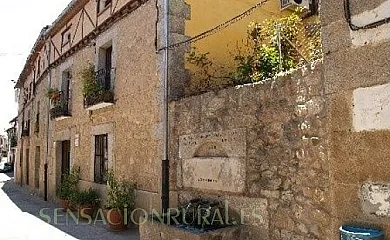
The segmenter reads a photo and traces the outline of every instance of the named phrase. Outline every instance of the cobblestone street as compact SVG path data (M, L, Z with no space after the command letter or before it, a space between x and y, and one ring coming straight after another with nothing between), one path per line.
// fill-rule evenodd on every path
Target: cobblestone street
M54 223L54 211L59 206L45 201L41 198L32 194L25 189L14 183L11 175L0 173L0 230L1 228L0 240L39 239L54 239L58 240L67 239L79 239L84 240L95 239L104 240L102 239L117 240L125 239L130 240L139 240L138 230L134 228L121 232L109 232L101 220L95 223L89 224L85 221L80 220L78 224L69 216L68 221L64 213L60 211L58 213L57 224ZM48 217L44 218L40 217L40 210L45 208L43 212ZM51 224L47 223L49 216Z

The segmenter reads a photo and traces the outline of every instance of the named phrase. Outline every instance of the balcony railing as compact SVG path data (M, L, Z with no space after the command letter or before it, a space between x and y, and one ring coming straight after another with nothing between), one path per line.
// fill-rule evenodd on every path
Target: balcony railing
M90 93L84 97L84 104L88 109L92 106L100 104L107 105L112 105L114 102L114 94L112 90L112 81L114 78L114 70L116 69L99 69L95 74L96 83L100 86L98 91L91 93Z
M10 138L10 144L11 148L13 148L17 146L17 138L14 136Z
M24 137L29 137L30 133L30 128L28 127L26 127L23 129L22 130L21 136Z
M70 117L71 115L70 111L69 110L69 99L60 92L60 95L58 99L52 102L52 106L50 110L50 115L51 119L54 119L64 117Z
M51 119L54 119L62 117L70 117L71 115L68 108L68 102L66 101L58 101L58 102L54 104L54 105L50 110L50 115Z
M111 88L111 78L113 75L113 69L100 69L95 73L96 75L96 80L98 84L104 88L104 90L110 90Z

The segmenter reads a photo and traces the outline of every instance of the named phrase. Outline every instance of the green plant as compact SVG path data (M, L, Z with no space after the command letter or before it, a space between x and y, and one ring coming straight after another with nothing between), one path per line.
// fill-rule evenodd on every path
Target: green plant
M55 105L50 109L50 113L51 119L53 119L60 116L68 115L68 102L64 101L57 101L53 104Z
M83 79L83 93L85 101L85 105L88 106L96 104L102 102L113 102L114 100L114 96L113 92L109 90L104 88L98 81L95 71L95 67L93 64L89 63L89 65L85 68L80 71L81 78Z
M54 96L55 95L59 93L60 91L59 92L58 88L55 88L49 87L46 92L45 96L50 99L52 99Z
M115 209L124 210L125 208L129 209L133 209L135 204L135 195L136 183L128 181L118 181L115 177L112 171L109 171L106 176L107 181L108 185L108 196L106 208L111 209Z
M80 72L81 77L83 80L83 93L85 97L101 94L104 90L104 89L97 81L95 71L95 67L93 64L89 63L87 67L82 69Z
M78 167L73 167L70 172L65 172L67 173L62 174L62 179L57 190L57 195L60 199L65 200L70 200L72 196L77 190L77 185L80 179L79 175L80 171Z
M276 74L283 71L287 71L295 67L302 62L303 58L302 53L298 50L301 45L299 35L303 32L304 26L302 20L297 13L278 19L271 19L267 20L262 23L251 23L248 33L248 44L247 46L250 50L248 55L239 54L235 59L238 64L237 71L233 74L234 84L241 84L261 81L276 76Z
M204 53L200 53L194 46L186 56L186 60L188 64L192 65L195 71L191 72L192 78L196 82L191 82L192 85L190 87L195 91L202 92L207 90L220 88L224 86L231 85L231 79L230 74L226 71L224 67L218 66L212 62L209 56L209 52Z
M260 23L252 22L249 26L247 33L247 40L243 41L244 45L237 48L237 53L233 54L237 67L234 71L227 72L225 68L216 66L211 60L208 52L204 53L199 53L195 47L187 54L187 63L192 65L191 81L189 89L196 92L200 92L223 87L229 85L237 85L262 81L274 77L281 72L286 72L307 62L320 58L322 55L320 28L318 17L303 21L300 16L302 9L296 9L298 11L282 18L274 19L268 19Z
M99 195L98 195L97 191L92 188L90 188L88 189L80 190L76 191L71 195L71 199L70 199L73 204L82 205L88 205L97 206L100 201Z

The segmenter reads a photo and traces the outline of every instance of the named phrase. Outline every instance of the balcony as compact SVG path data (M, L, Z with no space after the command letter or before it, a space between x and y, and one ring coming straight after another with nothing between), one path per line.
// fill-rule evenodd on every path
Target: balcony
M30 131L29 127L26 127L23 129L22 130L21 136L24 137L29 137L30 135Z
M84 95L84 104L87 110L95 110L109 106L114 105L114 94L112 88L112 80L114 75L113 72L114 69L100 69L99 71L95 72L95 76L93 81L90 85L90 91Z
M61 99L59 100L54 102L50 110L50 117L51 119L60 120L68 118L71 116L68 105L68 101L66 101Z
M17 138L14 136L10 138L10 147L12 148L17 147Z
M40 130L40 126L38 121L37 120L34 124L34 133L37 134L38 134Z

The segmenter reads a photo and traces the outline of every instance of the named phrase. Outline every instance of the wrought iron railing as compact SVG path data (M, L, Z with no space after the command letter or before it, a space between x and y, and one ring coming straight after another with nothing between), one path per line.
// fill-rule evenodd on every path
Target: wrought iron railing
M95 72L95 77L96 83L102 88L98 91L89 93L88 95L85 95L84 100L84 105L87 107L95 105L104 102L110 103L114 103L113 82L115 81L113 81L115 77L115 69L113 68L111 69L101 69Z
M22 129L22 131L21 136L24 137L28 137L30 134L30 128L28 124L27 126Z
M11 148L18 146L17 145L17 138L14 136L13 135L10 139L10 144Z
M104 88L104 90L111 90L112 88L112 81L114 77L114 68L108 69L102 68L104 69L99 69L96 73L96 80L98 84Z
M50 110L50 115L51 119L54 119L60 117L67 116L71 116L70 110L69 107L69 101L68 97L63 94L63 92L60 92L60 97L56 100L52 102L52 106Z

